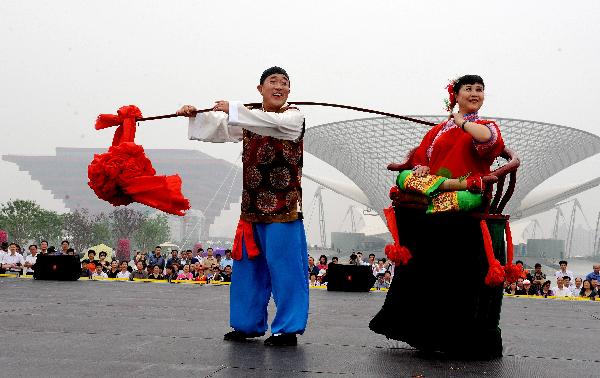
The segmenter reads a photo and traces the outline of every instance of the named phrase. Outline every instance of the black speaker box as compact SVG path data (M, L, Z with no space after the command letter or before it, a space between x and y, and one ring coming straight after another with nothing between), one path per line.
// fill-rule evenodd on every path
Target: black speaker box
M72 281L80 279L81 269L81 265L78 256L70 255L38 255L34 269L33 279L42 280L51 280Z
M327 288L328 291L338 291L361 292L369 291L373 286L376 280L372 273L370 266L343 265L341 264L329 264L327 274L328 281Z

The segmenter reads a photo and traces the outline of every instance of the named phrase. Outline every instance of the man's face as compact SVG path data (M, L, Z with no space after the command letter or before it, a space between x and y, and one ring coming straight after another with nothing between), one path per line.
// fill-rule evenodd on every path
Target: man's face
M569 286L570 284L570 278L564 278L563 281L564 279L563 283L565 286Z
M189 251L187 253L187 258L190 259L192 258L192 253L193 252Z
M557 284L558 288L559 288L563 289L562 288L564 284L564 279L562 278L557 278Z
M535 272L537 273L541 273L541 266L536 266L535 268Z
M10 245L9 246L9 253L10 251L11 255L14 255L16 252L16 245L12 244Z
M575 280L575 286L577 287L581 287L582 281L583 280L579 277L578 276Z
M231 253L230 251L226 251L225 254L226 259L230 259L231 257Z
M91 253L88 254L88 259L91 261L95 259L95 254Z
M290 90L290 84L288 79L282 74L274 74L267 77L261 85L258 85L257 89L263 98L263 106L266 111L275 111L281 109L287 101Z
M369 258L369 262L372 263L374 262L375 258L375 256L370 255Z
M161 250L160 248L156 248L155 251L155 256L160 256L161 254Z
M518 287L522 287L523 285L523 278L518 278L517 281L517 285Z
M310 266L314 265L314 259L313 257L309 257L308 260L308 262Z
M387 272L384 275L385 281L389 281L388 282L391 280L391 273Z
M37 247L35 246L31 246L30 245L29 250L32 256L35 256L37 253Z
M567 265L568 264L561 263L560 265L560 269L563 271L566 271Z
M600 264L595 264L597 265L593 265L593 270L595 274L600 274Z
M126 262L122 262L120 267L121 269L121 271L126 271L127 269L127 264Z
M62 250L66 252L66 251L69 247L69 244L66 242L62 242L61 245Z
M213 250L212 248L208 248L207 251L207 255L208 257L212 257L213 255Z
M154 266L153 271L154 275L158 275L160 274L160 270L159 266Z
M117 268L118 264L117 265L117 261L112 261L111 264L111 268Z
M332 263L337 264L338 262L338 258L332 258Z
M172 253L172 258L176 258L177 256L178 251L176 250L174 250L170 253Z
M99 265L97 266L96 267L96 271L98 274L102 272L102 267L103 266Z
M47 250L48 246L48 243L44 241L45 242L41 242L40 247L42 251L43 251Z
M231 275L232 269L230 266L226 266L225 269L225 273L229 275L230 273Z

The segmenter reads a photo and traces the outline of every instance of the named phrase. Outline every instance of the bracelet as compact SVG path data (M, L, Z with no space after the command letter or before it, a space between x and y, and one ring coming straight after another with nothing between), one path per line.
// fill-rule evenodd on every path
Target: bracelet
M465 126L467 122L469 122L468 120L464 120L462 124L461 123L461 128L464 132L465 130Z

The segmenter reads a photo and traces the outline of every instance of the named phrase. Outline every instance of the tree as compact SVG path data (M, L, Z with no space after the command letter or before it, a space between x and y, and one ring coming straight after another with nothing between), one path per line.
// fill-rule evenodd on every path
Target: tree
M128 239L132 237L136 231L141 225L145 218L144 214L138 211L127 208L119 208L112 212L109 217L112 231L115 239Z
M103 213L101 213L94 218L94 222L93 226L94 232L93 231L94 238L91 245L96 245L104 243L109 245L116 244L112 234L111 229L110 221L107 215Z
M170 230L167 216L160 214L155 217L146 217L138 229L133 235L133 239L138 247L140 249L149 250L162 243L170 239Z
M74 212L63 214L63 223L64 235L69 241L72 248L74 248L77 253L84 253L86 248L92 246L94 241L95 223L94 219L90 215L88 209L76 209Z
M45 210L40 207L36 202L28 200L14 200L2 205L0 209L0 228L6 230L12 240L22 245L31 240L48 239L59 239L62 225L61 224L60 218L56 212Z

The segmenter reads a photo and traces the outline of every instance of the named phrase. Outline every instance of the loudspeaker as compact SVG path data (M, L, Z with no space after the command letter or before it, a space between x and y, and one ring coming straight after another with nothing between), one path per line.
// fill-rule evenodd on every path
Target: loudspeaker
M76 280L80 279L81 269L81 265L78 256L70 255L38 255L36 262L33 268L34 270L33 278L40 280L59 280L63 281Z
M373 286L376 280L372 273L371 268L367 266L346 265L329 263L327 273L328 282L327 287L327 291L339 291L360 292L369 291Z

